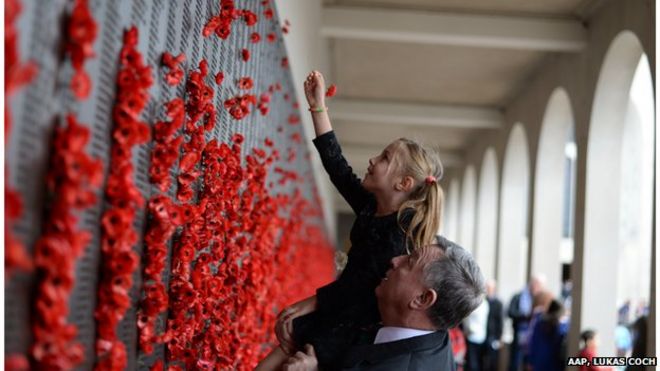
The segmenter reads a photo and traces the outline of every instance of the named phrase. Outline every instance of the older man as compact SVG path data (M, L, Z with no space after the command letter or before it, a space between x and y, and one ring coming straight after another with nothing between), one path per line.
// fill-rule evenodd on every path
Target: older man
M342 370L361 371L410 370L456 370L446 329L456 325L481 304L484 296L484 281L479 268L470 254L459 246L439 236L437 244L414 251L411 255L404 255L392 259L391 268L376 289L376 293L383 326L369 342L354 345L345 356ZM318 370L313 348L308 345L305 352L299 352L289 359L284 367L284 371L309 371Z

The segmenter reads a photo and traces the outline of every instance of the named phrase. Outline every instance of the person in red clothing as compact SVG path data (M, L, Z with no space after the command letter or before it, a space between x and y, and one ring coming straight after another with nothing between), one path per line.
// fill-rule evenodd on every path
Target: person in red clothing
M578 355L578 357L582 357L588 359L588 363L579 367L579 371L608 371L613 370L613 368L596 366L592 365L592 359L597 356L597 348L598 342L597 333L593 330L584 330L581 335L581 339L583 346Z
M465 359L467 348L464 335L462 331L459 326L449 328L449 335L452 348L453 357L456 364L456 371L463 371L464 369Z

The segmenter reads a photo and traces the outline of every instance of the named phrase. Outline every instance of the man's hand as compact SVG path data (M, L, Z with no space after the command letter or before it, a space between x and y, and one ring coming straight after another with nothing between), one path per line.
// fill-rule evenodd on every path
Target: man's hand
M313 346L308 343L305 347L305 353L299 351L296 353L285 362L283 367L283 371L318 371L318 363Z
M293 328L292 321L296 318L312 312L316 309L316 296L312 296L299 302L298 302L284 309L278 316L275 327L275 332L278 340L283 350L288 354L292 354L295 349L295 345L293 339Z

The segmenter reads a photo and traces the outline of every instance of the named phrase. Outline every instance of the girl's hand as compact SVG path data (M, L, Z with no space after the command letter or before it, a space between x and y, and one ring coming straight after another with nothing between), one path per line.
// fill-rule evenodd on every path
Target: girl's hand
M292 321L296 318L312 312L316 309L316 296L312 296L299 302L298 302L286 308L279 314L276 322L275 331L277 337L283 350L288 354L293 354L295 351L295 345L292 334L293 334Z
M321 107L325 107L325 101L324 103L325 93L325 82L323 76L320 72L316 71L312 71L307 77L304 84L305 95L307 99L309 106L316 108Z

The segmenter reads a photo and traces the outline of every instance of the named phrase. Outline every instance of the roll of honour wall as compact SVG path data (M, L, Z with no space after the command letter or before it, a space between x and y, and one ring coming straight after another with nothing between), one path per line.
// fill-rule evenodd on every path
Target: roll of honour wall
M323 219L283 39L291 25L278 19L273 0L5 0L5 365L6 369L71 370L178 369L251 370L276 341L272 330L277 313L286 305L307 296L334 277L333 250L326 238Z

